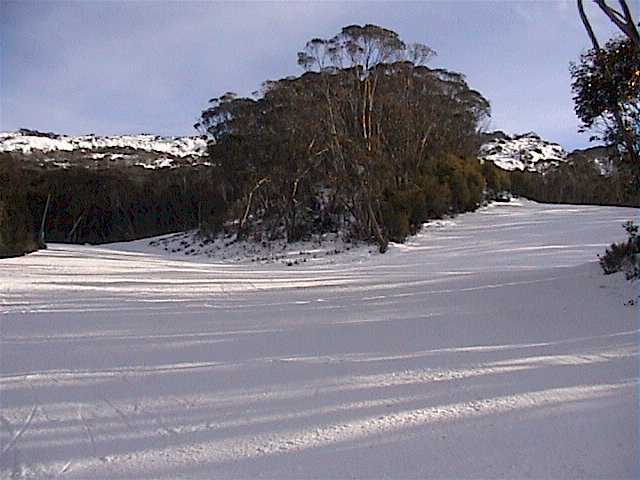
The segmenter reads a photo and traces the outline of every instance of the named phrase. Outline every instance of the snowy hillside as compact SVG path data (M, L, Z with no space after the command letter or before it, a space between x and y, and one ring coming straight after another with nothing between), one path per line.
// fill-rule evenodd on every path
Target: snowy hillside
M82 150L88 151L118 148L148 151L168 154L175 157L200 156L206 154L206 141L198 137L164 137L146 134L137 135L105 136L86 135L80 136L71 136L25 130L14 132L0 132L0 152L15 152L27 154L35 152L48 152Z
M204 255L178 256L143 241L99 247L59 244L25 257L0 261L0 478L137 478L324 478L637 478L638 468L638 356L637 289L621 276L602 276L595 259L608 243L623 238L622 223L640 213L634 209L539 204L523 201L491 206L424 229L404 245L392 245L386 255L336 255L331 262L298 265L230 263Z
M559 165L560 162L566 161L568 153L560 145L544 140L534 133L512 136L507 135L502 132L495 132L487 136L487 141L481 146L479 158L483 161L490 161L500 168L507 170L524 170L536 172L543 172L550 167Z
M116 166L138 166L149 169L168 168L186 165L208 165L204 156L206 152L206 141L199 137L164 137L146 134L136 135L108 136L85 135L81 136L71 136L25 130L14 132L0 132L0 153L5 152L26 163L45 168L67 168L73 166L96 168L110 168Z

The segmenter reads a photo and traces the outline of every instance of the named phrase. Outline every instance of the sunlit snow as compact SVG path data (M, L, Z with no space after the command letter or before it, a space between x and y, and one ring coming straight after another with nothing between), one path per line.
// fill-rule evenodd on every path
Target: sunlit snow
M515 170L539 172L543 172L550 167L556 167L567 159L567 152L559 145L542 139L534 133L530 133L511 137L504 135L487 142L481 146L479 157L482 161L490 161L502 169L511 171Z

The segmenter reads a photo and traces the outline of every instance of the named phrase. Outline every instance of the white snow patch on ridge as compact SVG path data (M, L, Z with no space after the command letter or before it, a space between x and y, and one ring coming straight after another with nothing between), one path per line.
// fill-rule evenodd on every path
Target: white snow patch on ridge
M542 172L551 166L557 166L562 162L566 161L568 153L560 145L541 139L536 133L529 133L517 136L500 135L481 146L479 157L481 161L490 161L500 168L511 171L516 170L538 172Z
M110 149L117 148L129 148L142 151L165 153L176 157L201 156L206 155L206 140L199 137L165 137L147 134L112 136L99 136L91 135L75 136L29 133L19 132L0 132L0 152L16 152L26 154L39 152Z

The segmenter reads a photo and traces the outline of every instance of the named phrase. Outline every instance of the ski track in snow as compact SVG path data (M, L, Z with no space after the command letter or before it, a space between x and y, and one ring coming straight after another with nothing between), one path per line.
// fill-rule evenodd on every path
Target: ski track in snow
M147 241L98 246L57 245L23 258L0 260L0 477L5 478L537 478L630 478L638 476L638 309L628 301L638 297L637 286L624 281L621 275L602 276L594 259L610 242L624 239L621 223L639 215L636 209L543 205L522 200L434 223L403 245L392 245L387 255L369 254L366 248L305 265L223 263L214 258L173 256L150 247Z

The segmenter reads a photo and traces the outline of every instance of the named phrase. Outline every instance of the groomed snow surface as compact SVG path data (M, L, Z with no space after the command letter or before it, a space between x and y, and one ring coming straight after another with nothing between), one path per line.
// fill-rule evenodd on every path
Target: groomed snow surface
M138 243L102 247L59 245L25 257L0 261L1 379L1 478L409 478L609 478L638 477L638 309L628 302L639 297L635 286L618 275L603 277L595 260L609 242L623 239L622 223L639 215L635 209L546 205L523 201L490 207L429 227L404 245L394 245L386 255L334 255L329 262L298 265L222 262L206 257L188 257Z

